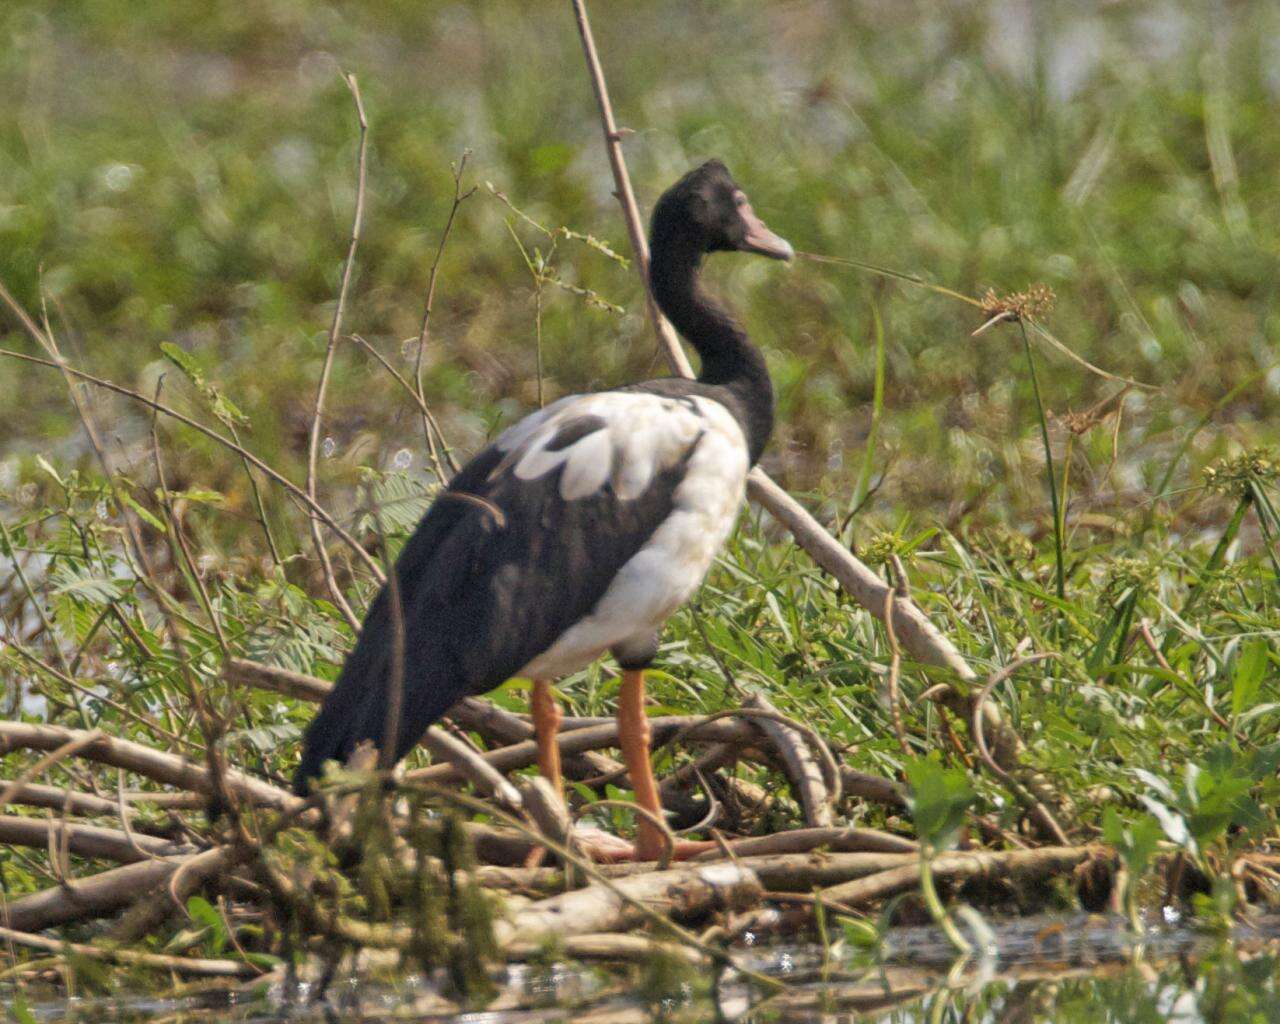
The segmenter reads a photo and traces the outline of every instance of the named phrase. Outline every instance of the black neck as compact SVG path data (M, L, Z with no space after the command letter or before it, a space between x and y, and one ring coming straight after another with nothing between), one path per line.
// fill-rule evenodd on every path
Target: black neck
M659 307L679 332L698 352L701 362L698 379L701 383L725 388L741 408L731 410L738 416L747 438L752 464L758 459L771 433L773 424L773 389L763 355L750 341L744 329L720 303L704 291L699 280L702 252L692 245L681 245L679 240L653 239L650 275L653 293Z

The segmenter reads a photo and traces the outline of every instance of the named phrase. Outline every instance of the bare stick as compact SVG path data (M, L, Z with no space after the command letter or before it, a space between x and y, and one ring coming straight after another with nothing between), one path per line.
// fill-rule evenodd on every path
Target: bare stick
M445 458L453 472L457 472L459 468L440 429L425 400L423 376L423 361L430 330L430 325L438 276L444 252L460 207L475 191L474 187L463 193L461 187L461 181L470 152L465 150L454 170L454 192L451 207L442 232L429 274L423 314L414 363L414 388L412 392L421 412L424 433L438 478L443 484L445 477L436 443L437 437Z
M223 675L226 680L233 683L276 692L300 700L322 702L332 688L332 683L304 674L257 663L246 659L232 657L223 664Z
M1056 652L1045 652L1017 658L1000 670L993 673L974 700L970 730L984 764L1003 782L1008 786L1015 796L1028 805L1030 814L1042 831L1060 845L1065 846L1070 844L1066 834L1051 813L1040 800L993 759L986 743L982 711L994 688L1009 678L1019 669L1029 664L1060 657Z
M965 851L940 854L932 860L931 868L934 878L960 881L978 877L994 877L1030 880L1069 871L1096 852L1098 848L1084 847L1045 847L1037 849L995 852L991 851ZM918 887L921 875L921 862L917 856L914 862L860 879L837 885L823 891L823 898L855 906L884 899Z
M265 972L247 961L201 958L189 958L115 948L109 948L79 943L69 943L8 928L0 928L0 940L17 945L41 950L57 955L73 954L80 957L102 960L127 966L149 968L186 975L214 977L253 978Z
M43 848L53 839L61 847L78 857L103 858L124 863L132 863L158 857L188 855L199 851L190 846L151 836L131 836L124 831L77 822L12 815L0 815L0 843Z
M510 782L478 753L461 741L437 726L432 726L427 730L423 742L436 761L446 761L463 776L473 783L482 794L496 799L509 810L518 813L522 805L520 794Z
M803 853L818 849L842 852L916 854L919 844L909 839L879 830L853 827L793 829L768 835L727 842L727 847L734 857L762 856ZM718 850L697 856L698 861L722 859L724 854Z
M585 5L585 0L573 0L573 6L593 88L599 107L606 148L615 184L615 195L619 201L639 273L644 281L647 313L674 371L684 377L693 377L692 368L673 328L660 311L649 287L649 252L647 240L621 148L621 137L617 129L602 67L597 52Z
M359 143L356 198L351 234L318 386L309 439L306 490L313 505L316 501L317 460L325 399L341 328L363 221L365 200L367 143L368 125L356 77L352 74L344 74L344 80L354 100L359 126ZM317 518L312 512L309 519L313 543L322 566L327 588L336 605L353 630L360 631L360 621L347 601L338 584Z
M19 786L6 803L45 808L61 811L65 810L76 814L92 816L107 816L117 814L116 801L90 793L83 793L54 786L26 783Z
M228 866L233 858L228 847L217 847L212 850L190 856L150 859L59 885L12 901L0 910L0 923L17 930L38 931L75 921L97 918L113 914L130 906L168 881L181 867L195 865L204 877Z
M770 718L760 718L758 722L760 729L767 735L780 756L788 778L802 808L807 826L824 829L834 825L833 805L839 800L840 777L833 758L826 746L816 734L807 738L788 725ZM829 792L824 780L824 771L814 754L814 741L825 750L825 761L829 762L829 777L834 780L835 792ZM744 706L777 713L775 708L760 694L751 694L744 702Z
M0 721L0 754L19 748L56 751L72 743L80 744L75 752L81 757L127 770L164 784L209 795L213 793L213 782L207 769L183 757L163 752L126 740L56 726ZM287 811L301 807L305 801L274 785L228 769L225 780L228 791L251 802Z

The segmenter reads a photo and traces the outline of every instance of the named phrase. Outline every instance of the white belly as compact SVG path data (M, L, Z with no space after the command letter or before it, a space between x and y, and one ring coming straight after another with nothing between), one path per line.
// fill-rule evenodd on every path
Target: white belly
M620 570L590 614L563 633L551 647L533 659L516 675L526 678L558 679L582 668L613 648L631 643L643 644L697 590L731 530L743 499L748 463L747 446L740 428L727 410L715 402L699 400L711 409L711 423L688 460L684 477L675 490L673 509L647 542Z

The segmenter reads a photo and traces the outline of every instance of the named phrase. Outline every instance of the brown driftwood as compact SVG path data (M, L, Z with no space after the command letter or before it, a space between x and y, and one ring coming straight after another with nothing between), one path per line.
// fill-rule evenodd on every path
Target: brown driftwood
M195 847L143 834L131 836L122 830L101 827L85 823L42 818L0 815L0 842L43 849L51 848L79 856L101 858L126 863L132 863L157 857L183 856L197 852Z
M77 756L124 769L164 784L209 795L213 794L213 783L207 768L180 756L159 751L131 741L101 736L77 751ZM51 751L89 735L82 731L56 726L0 721L0 755L21 748ZM233 770L228 770L224 780L229 793L252 802L280 810L296 810L303 802L285 790Z
M751 873L767 891L810 893L815 886L832 886L918 863L918 853L882 852L818 853L809 852L736 857L732 860L692 861L674 871L686 871L703 867L735 867ZM482 866L475 870L476 881L487 887L538 892L561 891L567 886L564 874L559 868L533 868ZM625 862L614 864L598 864L592 869L596 874L615 880L672 872L654 872L652 862Z
M104 917L129 907L142 897L166 885L180 869L189 878L205 877L228 866L233 858L229 848L217 847L199 854L147 860L72 881L12 901L0 911L0 923L20 931L38 931L76 921Z
M870 802L882 804L890 807L906 809L905 791L901 785L891 779L853 770L847 767L841 767L842 792L846 797L855 796Z
M563 936L557 943L559 953L575 960L602 960L610 963L629 962L650 963L655 956L670 957L694 965L704 964L708 959L697 950L687 946L637 935L601 933ZM517 961L532 959L546 949L546 943L513 942L503 950L508 960Z
M936 879L958 882L980 877L1007 878L1015 881L1041 878L1071 870L1102 848L1086 847L1045 847L1029 850L999 851L961 851L939 854L932 860L932 873ZM913 858L912 862L862 878L836 885L824 891L823 898L853 906L857 906L884 899L915 888L920 884L921 866L918 858Z
M686 920L712 910L741 910L758 902L763 892L760 881L751 870L727 863L643 873L607 884L598 882L578 890L541 900L516 911L508 921L500 922L494 932L504 946L514 942L540 942L555 936L620 931L640 925L647 916L636 906L637 902L674 920Z

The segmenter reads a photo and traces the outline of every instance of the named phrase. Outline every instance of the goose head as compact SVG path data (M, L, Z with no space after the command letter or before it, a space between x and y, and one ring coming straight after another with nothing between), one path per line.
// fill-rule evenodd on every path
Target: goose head
M655 206L652 219L652 246L691 247L699 252L734 251L749 252L780 260L789 260L795 255L792 246L768 228L754 211L744 192L737 184L722 161L712 159L691 171L665 192Z

